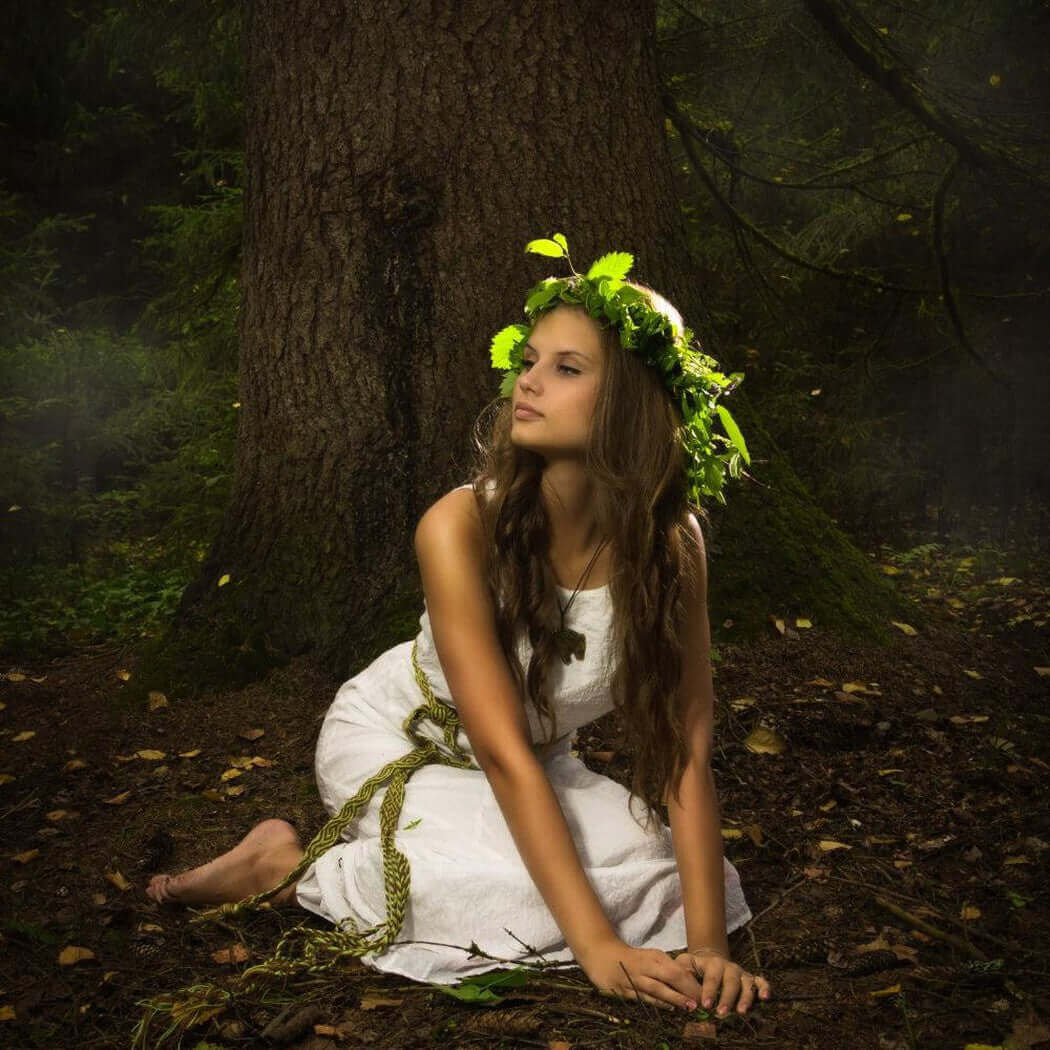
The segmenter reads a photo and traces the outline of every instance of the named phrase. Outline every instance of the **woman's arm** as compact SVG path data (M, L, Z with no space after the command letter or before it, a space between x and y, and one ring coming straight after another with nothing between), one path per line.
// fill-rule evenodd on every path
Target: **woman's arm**
M472 490L455 490L429 508L416 530L415 545L436 649L464 729L480 765L487 776L524 863L574 955L581 961L598 945L618 939L582 867L562 809L533 748L525 710L498 639L493 604L483 576L484 538Z
M718 803L710 762L712 748L714 695L710 655L711 646L707 602L706 554L701 530L694 516L689 514L689 521L698 542L697 585L692 596L686 620L683 641L682 698L688 704L685 730L691 756L681 781L678 800L669 791L667 805L673 843L682 890L689 950L712 948L728 956L728 943L725 919L725 897L722 841Z

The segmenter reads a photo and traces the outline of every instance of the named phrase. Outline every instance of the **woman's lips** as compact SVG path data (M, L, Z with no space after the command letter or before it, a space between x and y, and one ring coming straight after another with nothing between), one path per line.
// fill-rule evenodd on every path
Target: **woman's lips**
M518 405L514 410L514 417L520 419L535 419L542 418L542 414L527 406L523 405Z

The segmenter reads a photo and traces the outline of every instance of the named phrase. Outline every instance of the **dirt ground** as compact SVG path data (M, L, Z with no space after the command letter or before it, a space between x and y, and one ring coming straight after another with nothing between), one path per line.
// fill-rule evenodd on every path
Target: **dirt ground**
M472 1003L423 984L381 975L357 961L330 980L307 980L240 1000L184 1034L188 1048L280 1045L318 1050L340 1047L488 1046L657 1048L710 1043L754 1047L959 1050L974 1044L1017 1050L1050 1042L1050 903L1047 890L1050 643L1048 569L996 555L931 548L923 554L875 559L930 615L929 625L916 635L899 628L889 650L842 644L824 624L774 624L759 643L716 646L717 775L727 853L739 871L755 919L731 938L735 958L770 977L775 997L742 1017L690 1016L600 997L578 969L553 975L527 969L518 986L494 986ZM283 815L309 836L323 817L312 776L313 746L321 718L339 683L295 664L246 689L186 702L159 694L138 705L122 695L136 669L122 650L98 647L47 663L7 668L0 684L0 809L3 939L0 967L0 1045L7 1047L127 1047L146 998L205 981L218 983L269 954L283 929L313 918L278 909L219 926L191 924L187 912L155 906L142 893L151 872L192 866L233 845L258 819ZM576 746L591 768L627 783L627 757L610 752L614 714L581 731ZM156 1025L146 1043L160 1046L164 1025Z

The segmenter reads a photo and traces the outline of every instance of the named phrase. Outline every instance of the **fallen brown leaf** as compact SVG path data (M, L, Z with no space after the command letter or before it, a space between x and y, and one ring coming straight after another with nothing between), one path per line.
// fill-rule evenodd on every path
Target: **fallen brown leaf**
M95 959L95 955L90 949L83 947L70 945L63 949L59 954L58 959L58 963L64 966L73 965L79 962Z
M211 957L216 963L225 964L230 964L241 963L247 960L250 955L249 951L241 944L235 944L228 948L219 950L211 953Z
M880 998L889 996L899 994L901 990L900 983L881 989L870 991L869 995L874 998Z
M717 1030L714 1024L708 1021L689 1021L684 1025L682 1033L682 1038L686 1040L696 1041L717 1039Z
M848 682L842 684L841 691L847 693L870 693L872 692L863 682Z
M104 800L105 804L110 805L122 805L126 803L131 796L132 792L127 790L109 799Z
M117 871L105 872L105 878L119 890L126 891L132 888L132 884L125 878L121 872Z
M381 1007L396 1006L402 1005L404 999L393 999L374 996L362 996L359 1006L363 1010L369 1010Z
M786 750L787 744L785 740L773 730L763 726L759 726L752 730L745 739L744 744L751 752L763 754L779 754Z

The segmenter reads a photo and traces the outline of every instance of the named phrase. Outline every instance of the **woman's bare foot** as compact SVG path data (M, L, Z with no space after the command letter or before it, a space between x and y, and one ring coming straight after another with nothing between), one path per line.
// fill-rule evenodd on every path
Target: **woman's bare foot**
M178 875L160 874L153 877L145 891L156 903L211 904L235 901L270 888L282 880L299 862L303 853L299 837L292 825L283 820L269 819L258 824L234 848L211 861ZM274 904L281 904L293 899L295 887L293 883L270 900Z

